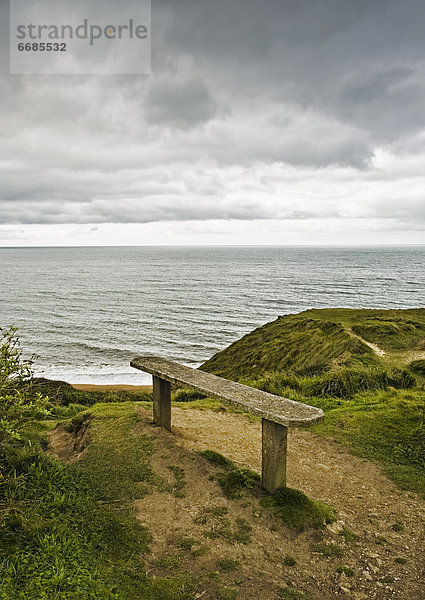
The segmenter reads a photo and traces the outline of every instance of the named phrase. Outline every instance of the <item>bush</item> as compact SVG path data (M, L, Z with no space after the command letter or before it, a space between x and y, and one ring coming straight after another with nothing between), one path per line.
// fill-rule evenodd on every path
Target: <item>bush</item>
M13 390L31 382L32 376L31 367L29 362L22 359L22 353L20 347L19 341L16 335L16 328L12 327L7 329L0 328L0 394Z
M20 439L20 432L25 422L31 419L44 417L48 415L48 399L39 393L32 390L32 373L30 363L23 360L21 351L15 328L10 328L6 330L0 328L0 459L4 454L5 446L9 443Z

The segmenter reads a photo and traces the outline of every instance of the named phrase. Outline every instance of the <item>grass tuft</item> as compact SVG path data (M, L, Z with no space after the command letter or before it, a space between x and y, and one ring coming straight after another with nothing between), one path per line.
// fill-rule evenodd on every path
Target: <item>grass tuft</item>
M410 362L409 367L412 372L425 376L425 359L420 359Z
M334 510L324 503L313 500L309 498L302 492L298 490L290 488L278 488L275 493L267 496L261 500L261 504L265 507L271 509L287 526L296 530L300 531L308 527L320 527L335 520Z
M354 570L347 566L341 565L336 568L337 573L346 575L348 577L353 577L354 575Z
M238 592L236 589L232 588L225 587L218 590L218 599L221 600L236 600L238 596Z
M312 552L321 554L327 558L341 558L343 555L343 549L339 546L330 542L329 544L317 544L312 546Z
M189 402L204 399L208 397L203 394L192 389L179 389L173 394L172 398L173 402Z
M337 534L345 538L343 539L347 542L354 542L358 540L359 536L351 530L348 528L344 528Z
M227 558L223 558L218 561L217 565L219 570L223 572L232 572L236 571L240 564L239 560L235 560Z
M217 452L210 450L206 450L199 453L202 456L211 463L219 467L228 469L232 469L236 468L232 461L221 454Z

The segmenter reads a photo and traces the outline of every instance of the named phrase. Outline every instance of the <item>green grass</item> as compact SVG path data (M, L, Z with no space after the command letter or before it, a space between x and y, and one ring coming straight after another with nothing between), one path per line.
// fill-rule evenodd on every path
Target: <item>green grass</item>
M240 382L267 392L282 396L288 396L305 401L309 398L328 398L349 399L361 392L372 390L385 390L389 388L408 389L415 387L416 381L412 374L405 369L393 368L388 370L378 366L368 367L344 367L321 374L308 377L306 376L288 375L284 373L273 372L264 374L260 379L244 379Z
M180 389L173 393L172 398L172 402L190 402L192 401L206 398L205 395L192 389L188 389L184 388L185 389Z
M237 517L233 523L227 515L228 511L226 507L218 506L212 506L203 510L194 520L196 524L206 526L202 534L209 539L214 539L218 538L224 540L228 543L233 545L237 543L246 544L250 543L251 539L251 533L252 529L248 522L243 518Z
M213 357L203 365L202 369L258 388L268 392L322 408L325 413L325 422L313 428L318 434L330 437L347 446L356 454L383 463L387 473L400 487L425 494L425 359L411 360L415 353L425 352L425 309L392 310L352 309L312 309L296 315L286 315L255 330ZM386 351L383 356L376 353L356 335Z
M34 443L29 447L27 431L22 441L8 448L2 462L2 484L0 488L0 567L2 574L0 585L0 600L35 600L194 600L198 582L191 576L148 577L145 572L143 557L149 552L150 532L136 520L131 505L133 498L140 498L146 493L152 478L150 458L155 449L153 440L149 436L134 435L133 430L138 420L134 401L96 405L66 421L63 426L74 433L88 423L90 440L87 451L79 462L71 465L64 464L44 454L36 440L44 437L53 423L32 424Z
M298 531L301 531L309 527L320 527L335 520L334 510L326 504L309 498L302 492L298 490L290 488L278 488L274 493L266 496L261 500L261 504L272 511L287 526Z
M343 555L343 549L338 545L331 543L326 544L316 544L312 546L312 552L318 553L327 558L341 558Z
M381 461L385 466L387 473L403 488L425 494L425 392L420 390L411 390L407 391L393 390L356 394L350 401L339 404L328 403L325 422L313 428L316 433L330 437L346 445L358 455L371 459ZM314 401L313 404L320 406L321 401Z
M216 473L211 477L219 483L224 495L228 498L233 499L240 498L244 491L260 487L261 478L258 474L250 470L237 467L231 460L214 451L208 450L199 453L208 461L224 470Z
M134 402L98 404L90 408L88 412L77 415L76 419L80 421L86 413L93 420L90 426L90 443L87 451L78 463L78 468L98 492L100 500L107 502L118 501L129 501L143 497L146 490L146 483L152 482L152 471L150 465L150 456L155 450L154 440L149 435L136 435L132 432L138 420Z
M417 374L424 376L425 376L425 359L419 359L413 361L409 363L408 368L409 366L410 370Z
M68 383L61 381L55 381L42 378L34 378L33 383L33 390L49 397L52 403L62 406L67 406L70 404L78 404L86 406L91 406L97 403L130 401L152 401L152 392L134 391L136 392L124 391L86 391L78 390Z
M236 589L232 588L225 587L218 590L218 599L221 600L236 600L238 597L238 592Z
M351 530L347 528L344 528L337 534L344 538L346 542L354 542L358 540L359 536Z
M413 315L400 316L400 318L395 317L396 311L388 311L390 315L375 316L371 319L365 318L352 326L353 331L368 341L375 343L384 350L388 352L397 352L414 349L420 344L425 335L425 323L420 312L417 316L422 320L412 319ZM406 314L409 311L399 311Z
M171 490L175 497L179 497L181 498L185 497L185 492L183 491L186 485L185 474L184 469L178 466L172 465L168 465L167 467L169 471L173 474L175 481L171 486Z
M224 468L228 470L233 470L237 469L236 465L229 459L221 454L215 451L210 450L206 450L199 453L206 459L211 463L216 466Z
M425 350L425 309L389 310L347 309L313 309L297 314L286 315L253 331L214 356L202 365L201 369L228 378L238 380L242 378L259 378L268 372L292 373L301 376L312 376L343 367L387 367L389 358L397 358L393 363L403 365L401 353L413 350ZM388 353L390 357L380 357L356 335L368 342L374 343Z
M15 483L2 490L6 497L8 509L3 522L0 540L1 568L4 575L0 585L0 599L72 599L77 588L81 599L102 598L138 598L139 580L144 578L141 556L148 551L149 532L139 525L131 514L119 513L99 505L99 498L103 495L76 468L62 464L31 448L24 450L16 450L15 456L8 456L9 465L15 469L18 477Z
M213 357L202 365L201 369L230 379L238 380L245 377L257 378L270 371L290 371L300 375L308 375L319 374L327 371L332 363L337 360L342 364L369 364L378 363L373 352L369 347L347 333L343 326L334 322L313 318L306 312L299 315L286 315L255 330Z
M211 477L219 483L224 495L228 498L233 499L239 498L246 492L252 493L261 499L261 505L269 510L287 526L299 531L309 527L319 527L336 519L333 509L324 503L310 499L301 491L289 488L278 488L275 493L269 494L261 485L261 480L258 474L246 469L239 468L229 459L214 451L207 450L199 453L210 462L221 469Z
M223 572L233 572L237 570L241 563L237 560L227 558L223 558L218 561L217 565L219 570Z

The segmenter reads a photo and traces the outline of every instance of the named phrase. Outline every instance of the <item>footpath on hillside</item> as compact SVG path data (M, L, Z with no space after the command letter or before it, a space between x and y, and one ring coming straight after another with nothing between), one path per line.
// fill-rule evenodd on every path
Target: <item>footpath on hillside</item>
M152 532L152 553L148 558L149 572L161 574L160 565L171 565L178 560L179 567L196 574L205 572L224 557L237 566L238 598L276 600L276 589L283 585L307 595L293 597L320 600L341 597L357 600L377 599L418 600L425 597L424 574L425 557L424 546L425 502L414 494L400 490L384 475L380 466L352 455L340 445L304 430L289 430L288 486L302 490L312 498L326 502L337 510L337 522L327 526L323 538L321 533L313 530L296 533L277 523L255 498L248 495L238 501L224 498L216 482L210 480L211 467L195 453L206 449L220 452L239 466L259 471L261 463L261 422L224 410L219 412L173 407L173 434L155 427L155 435L160 443L151 463L158 476L173 486L176 465L184 482L184 494L169 494L166 488L147 495L136 503L138 517ZM252 528L249 543L231 543L219 534L205 546L205 528L211 527L219 532L224 513L227 521L242 519ZM141 422L136 427L137 435L152 431L150 411L140 407ZM184 538L191 540L183 564L180 549ZM295 565L288 565L288 556L295 560Z

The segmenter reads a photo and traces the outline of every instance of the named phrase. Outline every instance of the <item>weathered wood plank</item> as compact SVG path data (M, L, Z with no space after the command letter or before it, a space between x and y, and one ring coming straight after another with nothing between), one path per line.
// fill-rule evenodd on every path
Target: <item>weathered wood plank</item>
M153 409L154 421L157 425L161 426L170 431L171 431L171 384L168 382L156 376L153 376Z
M130 363L132 367L150 373L155 377L173 383L183 383L211 397L215 397L262 418L284 426L306 427L323 420L324 414L321 409L310 406L243 385L229 380L158 357L145 356L134 358Z
M279 487L286 487L286 465L287 443L287 434L288 428L284 426L266 419L262 419L262 484L266 490L272 493Z

